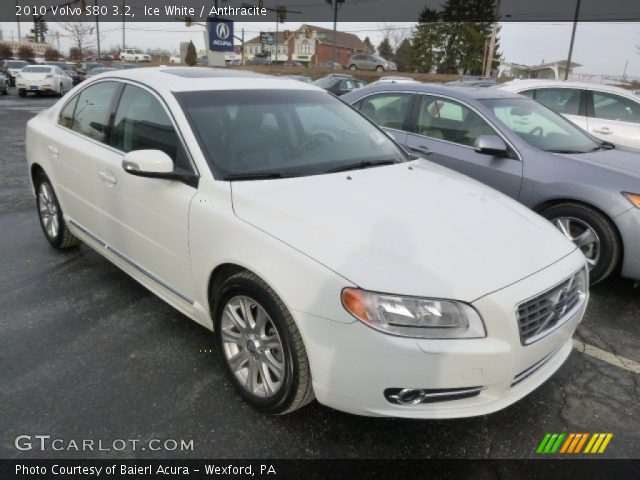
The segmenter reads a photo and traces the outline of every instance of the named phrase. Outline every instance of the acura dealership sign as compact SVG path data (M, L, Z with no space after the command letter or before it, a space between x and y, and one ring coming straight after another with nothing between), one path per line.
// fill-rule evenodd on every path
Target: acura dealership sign
M208 18L209 44L210 51L219 52L226 52L234 50L233 38L234 39L233 21L229 20L225 20L218 18Z

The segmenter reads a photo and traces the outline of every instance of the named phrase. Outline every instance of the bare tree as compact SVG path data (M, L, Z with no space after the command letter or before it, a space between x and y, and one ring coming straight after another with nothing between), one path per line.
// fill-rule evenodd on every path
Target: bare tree
M67 32L67 36L72 40L80 55L83 55L85 50L94 46L94 32L95 28L92 24L84 22L70 22L61 24L62 29Z
M383 38L387 38L393 51L395 51L404 40L410 38L412 34L412 27L401 26L394 24L384 23L380 29L383 35Z

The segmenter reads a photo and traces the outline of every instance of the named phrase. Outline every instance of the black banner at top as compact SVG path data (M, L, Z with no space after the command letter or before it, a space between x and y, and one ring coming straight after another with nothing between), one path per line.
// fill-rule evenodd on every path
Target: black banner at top
M276 21L276 17L284 21L306 22L333 21L337 2L337 15L340 22L417 22L423 14L432 21L457 22L531 22L572 21L576 18L582 22L631 22L640 21L640 0L409 0L19 0L1 0L0 5L0 21L33 21L35 16L50 22L95 21L97 16L100 21L127 22L182 21L188 18L194 21L206 21L207 17L218 16L242 22L255 22Z

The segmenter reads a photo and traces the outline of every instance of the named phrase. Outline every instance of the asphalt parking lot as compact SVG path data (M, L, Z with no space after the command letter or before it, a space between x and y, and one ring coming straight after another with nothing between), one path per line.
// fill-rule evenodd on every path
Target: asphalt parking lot
M531 458L546 432L612 432L613 438L602 458L640 458L640 289L628 280L615 279L594 288L586 317L578 330L576 348L564 366L544 386L513 406L490 416L458 420L426 421L364 418L341 413L314 403L300 411L284 417L264 417L242 402L226 380L213 348L212 335L171 308L85 245L62 254L53 250L42 236L29 186L24 149L25 123L35 114L56 102L55 98L18 97L15 93L0 98L0 420L0 458L94 457L103 458L175 457L184 458ZM67 439L102 439L108 442L118 439L193 439L192 451L97 451L93 452L19 451L13 446L16 436L25 434Z

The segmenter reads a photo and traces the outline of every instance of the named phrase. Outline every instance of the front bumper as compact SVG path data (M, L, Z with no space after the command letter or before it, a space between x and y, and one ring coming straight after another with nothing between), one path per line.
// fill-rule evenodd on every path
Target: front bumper
M437 340L415 339L391 336L374 330L357 321L343 324L298 311L294 312L309 355L315 395L319 402L336 409L360 415L417 418L453 418L488 414L502 409L522 398L546 381L565 361L572 349L572 336L584 313L587 302L559 328L531 345L521 345L516 319L516 305L534 294L541 292L573 274L585 264L581 253L575 252L557 263L513 285L475 301L474 305L484 318L488 337L479 339ZM386 389L414 388L440 391L444 389L457 390L481 386L483 391L472 397L412 405L401 405L390 402L384 395Z
M621 272L622 276L636 280L640 280L640 209L633 207L615 218L615 222L621 235L623 244L623 259Z

